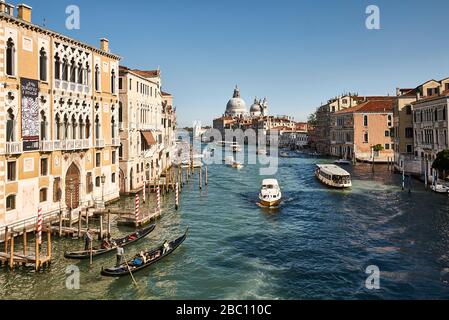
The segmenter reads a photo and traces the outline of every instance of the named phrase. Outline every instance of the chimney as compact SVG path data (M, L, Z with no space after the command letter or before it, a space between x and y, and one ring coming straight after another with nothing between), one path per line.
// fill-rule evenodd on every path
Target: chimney
M25 21L31 23L31 18L32 8L29 6L25 4L19 4L18 7L18 13L17 18Z
M0 0L0 13L5 13L6 11L6 5L5 0Z
M14 5L6 3L4 0L2 0L0 6L1 10L2 8L1 12L3 12L9 15L13 16L14 14Z
M401 95L401 91L400 88L396 88L396 96L400 96Z
M109 40L105 38L101 38L103 39L100 39L100 43L101 43L100 49L106 52L109 52Z
M416 100L420 100L421 96L419 89L416 94Z

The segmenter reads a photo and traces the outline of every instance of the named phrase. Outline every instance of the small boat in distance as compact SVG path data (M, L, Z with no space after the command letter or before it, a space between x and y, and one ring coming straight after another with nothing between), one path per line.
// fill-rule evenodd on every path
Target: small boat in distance
M267 155L267 150L263 148L259 148L256 150L256 154L259 155Z
M260 203L262 206L269 207L275 207L279 205L282 199L282 194L277 180L275 179L265 179L264 181L263 179L261 190L259 196Z
M352 164L350 160L344 159L341 159L334 161L334 164L339 165L350 165Z
M144 252L143 251L143 255L137 254L131 259L120 265L115 267L102 268L101 275L111 277L120 277L136 272L145 268L159 261L165 257L169 255L179 247L183 243L187 236L188 227L184 234L175 240L168 242L166 247L164 242L164 244L155 249L151 249Z
M315 174L319 181L326 185L330 187L337 188L349 188L352 186L351 175L345 170L340 167L333 164L326 164L322 165L317 165L315 172Z
M280 152L280 157L286 158L290 156L289 155L287 152L283 151Z
M449 193L449 186L447 186L442 184L436 183L431 185L430 188L433 192L445 194L445 193Z

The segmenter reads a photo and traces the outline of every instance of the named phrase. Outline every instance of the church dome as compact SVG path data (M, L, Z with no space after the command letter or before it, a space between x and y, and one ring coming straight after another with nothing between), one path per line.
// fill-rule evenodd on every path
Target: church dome
M253 105L250 108L250 112L252 113L261 112L261 107L257 100L257 97L254 101Z
M240 98L240 92L237 86L236 86L233 97L228 101L226 109L226 114L231 115L240 115L246 113L246 104L244 100Z

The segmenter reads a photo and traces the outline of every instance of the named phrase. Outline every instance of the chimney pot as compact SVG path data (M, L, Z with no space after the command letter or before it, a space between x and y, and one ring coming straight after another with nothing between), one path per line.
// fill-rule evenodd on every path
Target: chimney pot
M25 4L19 4L18 7L18 11L17 18L25 21L31 23L31 19L32 7L29 6Z
M105 38L101 38L103 39L100 39L100 41L101 47L100 45L101 50L106 51L104 52L109 52L109 40Z

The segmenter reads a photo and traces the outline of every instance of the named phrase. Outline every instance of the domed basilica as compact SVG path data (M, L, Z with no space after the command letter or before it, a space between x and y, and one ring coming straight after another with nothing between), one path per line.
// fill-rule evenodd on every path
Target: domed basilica
M226 107L225 116L238 117L242 118L255 117L259 117L268 115L268 103L266 97L262 100L258 100L256 96L253 104L250 108L249 114L247 111L245 101L241 98L240 93L238 86L235 87L233 96L228 102Z

